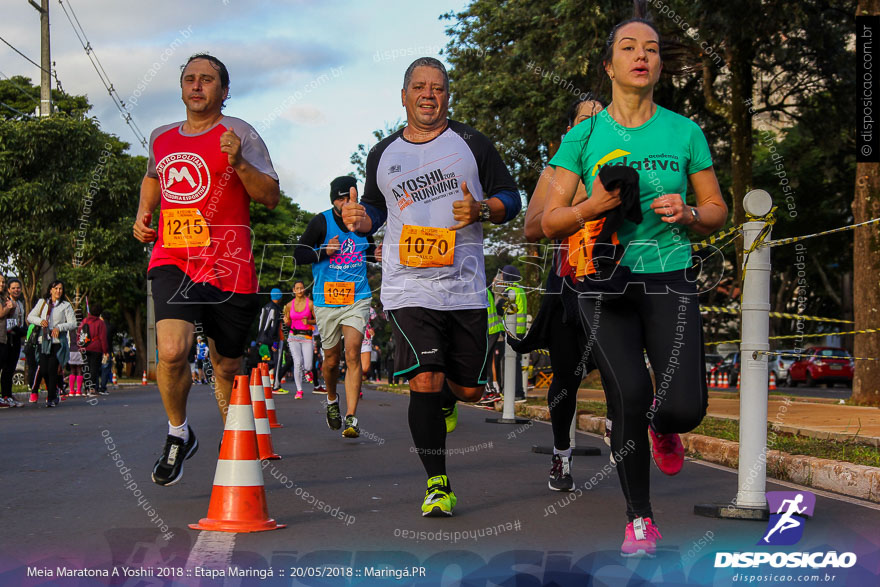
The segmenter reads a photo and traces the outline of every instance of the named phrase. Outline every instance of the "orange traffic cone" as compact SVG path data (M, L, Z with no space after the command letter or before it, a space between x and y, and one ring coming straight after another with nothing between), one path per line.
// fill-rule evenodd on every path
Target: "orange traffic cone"
M266 407L270 428L279 428L284 426L277 421L277 415L273 395L271 389L264 387L262 387L265 398Z
M768 391L773 391L777 390L777 383L775 373L774 371L770 371L769 382Z
M721 381L720 388L725 389L729 388L729 381L727 373L723 373L721 376Z
M271 394L272 384L269 367L266 363L260 363L259 365L263 387L269 389Z
M285 527L269 517L268 513L261 466L257 453L257 440L254 432L255 424L250 398L248 376L236 376L232 393L207 516L197 523L188 525L192 529L233 532L254 532L272 530Z
M112 374L112 383L115 387L117 384L117 375L114 371Z
M249 389L250 389L251 401L253 408L258 449L260 460L276 460L281 459L280 455L276 454L272 445L270 426L267 414L266 405L264 397L264 389L261 382L261 376L256 370L252 370Z
M146 371L143 371L142 380L142 385L147 385L147 378Z
M269 376L265 372L265 369L262 369L263 365L261 365L261 369L264 373L262 377L262 382L270 428L275 428L284 427L278 422L271 385L269 382Z
M716 376L714 369L711 373L710 380L710 387L716 387L717 383Z

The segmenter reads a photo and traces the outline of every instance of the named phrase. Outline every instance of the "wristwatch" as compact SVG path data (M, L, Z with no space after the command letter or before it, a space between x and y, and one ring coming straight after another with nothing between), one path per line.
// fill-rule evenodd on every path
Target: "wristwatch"
M700 216L696 208L697 207L690 207L690 211L693 219L692 225L700 222Z
M491 210L489 206L486 201L480 201L480 207L479 220L483 222L490 220L491 214Z

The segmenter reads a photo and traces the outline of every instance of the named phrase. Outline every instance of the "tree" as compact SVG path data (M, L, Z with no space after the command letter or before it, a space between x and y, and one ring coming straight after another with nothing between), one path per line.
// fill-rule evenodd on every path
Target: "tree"
M293 262L293 252L297 242L314 214L305 211L282 192L278 206L273 211L252 201L250 205L251 227L253 231L253 250L261 290L266 291L274 287L291 290L295 279L303 279L307 282L310 275L309 269L295 266Z
M855 321L858 328L876 328L878 323L877 310L880 306L880 283L878 279L880 268L877 258L880 247L877 225L856 229L854 236L854 295ZM855 194L853 204L854 221L858 223L880 216L880 164L873 162L859 162L856 166ZM875 361L856 361L852 399L856 404L880 405L880 365ZM854 356L880 358L880 334L856 335L854 350ZM880 15L880 0L860 0L856 15Z
M9 120L26 118L34 114L40 103L40 87L32 84L30 79L24 76L15 76L5 80L0 80L0 101L7 106L0 108L0 120ZM91 107L85 96L72 96L53 88L51 92L53 106L56 111L74 117L82 117Z

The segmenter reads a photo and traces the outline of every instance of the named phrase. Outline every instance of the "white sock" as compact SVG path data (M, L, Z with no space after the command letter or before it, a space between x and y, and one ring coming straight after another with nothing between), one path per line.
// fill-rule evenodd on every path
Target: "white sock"
M169 422L169 430L168 435L173 436L180 438L185 442L187 442L189 437L189 433L187 423L187 419L179 426L174 426Z
M331 401L331 400L328 399L327 401L328 405L335 404L337 404L339 401L339 396L337 395L336 399Z
M554 453L566 458L571 458L572 449L571 448L564 450L560 450L554 447Z

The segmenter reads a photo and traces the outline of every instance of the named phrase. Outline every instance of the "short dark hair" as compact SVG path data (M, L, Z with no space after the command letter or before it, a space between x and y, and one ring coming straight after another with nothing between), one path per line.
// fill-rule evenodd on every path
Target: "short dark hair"
M182 85L183 74L187 66L194 60L203 59L209 61L218 72L220 76L221 86L224 89L229 89L230 79L228 71L226 67L218 58L206 53L200 53L190 56L186 63L181 66L180 82Z
M186 68L192 61L200 59L207 60L214 68L219 73L221 85L221 88L228 91L230 83L230 77L226 67L218 58L206 53L200 53L191 56L186 63L181 66L180 83L182 88L183 75ZM226 97L221 104L221 108L226 106L226 100L230 97L228 92Z
M97 317L101 315L103 308L102 304L98 301L93 301L88 306L88 314Z
M447 71L444 65L440 61L435 58L429 57L421 57L412 62L407 69L404 76L403 87L404 91L408 88L414 69L418 67L430 67L438 70L443 74L444 80L444 87L445 91L449 92L449 79Z
M16 277L9 277L7 280L7 288L13 284L14 283L18 283L22 286L22 283L20 279Z

